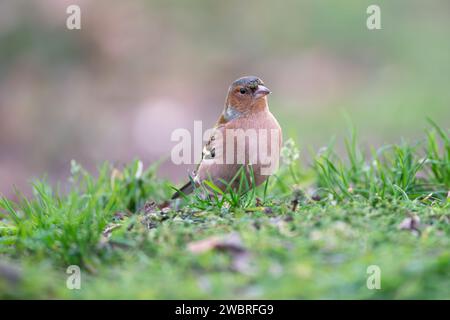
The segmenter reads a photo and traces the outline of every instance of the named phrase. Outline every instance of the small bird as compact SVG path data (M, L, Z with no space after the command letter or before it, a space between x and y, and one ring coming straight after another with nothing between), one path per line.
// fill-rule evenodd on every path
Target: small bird
M274 170L265 173L264 169L268 167L267 159L271 160L269 166L278 166L282 139L282 131L278 122L269 110L268 106L267 95L271 93L260 78L253 76L245 76L234 81L229 88L223 111L214 127L210 138L203 149L202 158L196 170L191 176L191 180L177 191L171 198L174 199L193 192L194 188L205 180L209 180L224 191L230 182L235 189L240 179L235 178L242 166L246 165L246 174L249 178L249 166L252 167L254 180L250 179L257 186L263 183ZM230 133L238 135L248 133L243 139L244 143L229 144L230 136L234 143L236 136L228 135Z

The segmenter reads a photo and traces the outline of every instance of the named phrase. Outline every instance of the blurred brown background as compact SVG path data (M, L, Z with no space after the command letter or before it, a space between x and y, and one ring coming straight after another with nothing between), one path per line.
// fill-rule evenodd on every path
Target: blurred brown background
M334 134L340 137L348 131L347 113L358 129L363 143L378 144L421 137L429 115L447 129L450 123L450 37L450 1L347 1L345 5L336 1L194 1L28 0L2 0L0 4L0 193L11 195L13 185L27 192L30 179L48 174L50 181L67 181L71 159L75 159L91 171L105 159L119 166L135 158L141 158L146 165L171 153L170 133L176 128L193 128L193 120L204 120L204 126L213 125L222 107L228 85L236 78L250 74L261 76L273 92L270 98L271 111L279 118L287 137L294 137L304 149L310 146L315 149L327 143ZM82 9L82 30L66 29L66 6L77 3ZM382 30L370 31L366 28L366 9L369 4L378 4L381 8ZM179 183L191 167L173 165L168 161L161 166L161 174Z

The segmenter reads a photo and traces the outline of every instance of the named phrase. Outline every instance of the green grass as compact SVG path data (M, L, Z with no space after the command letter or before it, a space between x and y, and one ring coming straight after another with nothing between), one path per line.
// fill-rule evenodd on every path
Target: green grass
M267 183L257 188L251 188L252 175L238 174L239 188L222 191L210 182L197 189L194 194L173 202L171 208L160 209L156 204L164 204L174 190L171 183L157 177L157 164L143 171L142 162L136 161L121 170L105 163L94 177L73 161L69 189L63 192L43 181L33 182L33 196L27 199L18 192L16 202L5 198L0 199L0 298L316 298L450 298L450 198L450 145L448 132L432 123L423 140L414 143L406 142L366 151L360 148L354 130L345 142L346 152L342 156L335 151L332 144L315 155L311 166L303 167L299 160L299 151L291 139L287 141L282 151L283 159L281 168ZM78 264L82 271L81 290L66 289L66 267ZM372 264L381 268L381 290L370 290L366 287L367 269Z
M432 122L434 129L427 131L427 145L420 142L413 144L403 142L399 145L392 145L384 146L376 150L371 150L371 156L366 157L357 144L355 131L351 132L351 138L345 140L347 163L338 157L330 146L315 158L314 165L319 181L319 186L323 187L335 197L341 200L345 198L363 197L368 200L392 198L402 198L406 201L412 200L441 201L447 198L450 183L448 175L450 174L450 141L447 134ZM425 149L422 155L417 150L421 148Z

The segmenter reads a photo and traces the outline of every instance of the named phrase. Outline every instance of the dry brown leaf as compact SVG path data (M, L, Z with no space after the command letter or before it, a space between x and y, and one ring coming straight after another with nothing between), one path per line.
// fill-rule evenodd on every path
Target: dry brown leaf
M208 251L215 249L223 251L238 252L246 251L238 234L232 233L224 236L212 236L208 238L201 240L192 242L188 244L188 250L196 254L202 253Z
M399 229L402 230L408 230L414 233L420 233L420 218L416 215L409 215L411 216L405 218L398 226Z
M114 230L120 227L122 225L120 224L116 224L112 223L107 226L102 233L103 237L109 238L113 230Z
M3 262L0 262L0 279L5 279L8 283L13 284L17 284L22 278L22 274L21 270L18 266L10 264L7 264Z
M250 253L244 246L239 235L236 233L232 233L224 236L212 236L208 238L201 240L192 242L187 245L189 251L195 254L199 254L210 251L215 250L228 253L232 256L231 268L232 270L248 274L253 272L253 268L250 264Z

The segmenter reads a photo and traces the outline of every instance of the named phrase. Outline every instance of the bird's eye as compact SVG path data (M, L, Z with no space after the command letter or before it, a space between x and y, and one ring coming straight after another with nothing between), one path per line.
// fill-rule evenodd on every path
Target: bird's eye
M248 91L244 88L241 88L240 91L241 94L246 94L247 92Z

